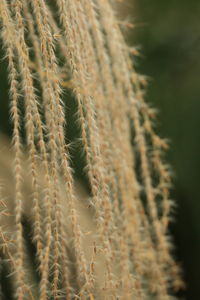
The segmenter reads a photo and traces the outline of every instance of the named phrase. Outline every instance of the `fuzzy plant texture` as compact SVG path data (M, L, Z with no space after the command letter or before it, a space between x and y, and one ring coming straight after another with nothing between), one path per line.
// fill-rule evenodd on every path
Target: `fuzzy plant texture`
M155 110L146 103L143 98L146 82L145 77L135 73L132 55L138 51L126 45L121 29L122 22L118 21L112 6L112 0L57 0L53 1L37 0L0 0L0 31L9 82L10 113L13 133L12 138L12 152L1 136L1 172L0 225L1 299L34 300L73 299L98 300L109 299L157 299L161 300L174 299L175 292L182 285L179 268L173 258L173 249L168 230L172 204L170 197L171 174L170 170L163 157L163 150L167 148L167 142L156 134L154 127ZM82 150L85 163L84 170L88 185L87 191L76 179L70 153L70 144L66 137L66 130L70 125L66 113L69 91L73 96L73 100L76 104L76 123L80 130L79 146Z

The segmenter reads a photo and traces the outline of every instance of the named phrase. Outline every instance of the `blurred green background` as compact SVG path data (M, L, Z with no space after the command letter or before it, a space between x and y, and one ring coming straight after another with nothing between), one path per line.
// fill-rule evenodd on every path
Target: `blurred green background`
M179 295L181 299L200 300L200 294L200 0L129 0L122 3L121 8L124 15L136 25L134 30L127 34L128 43L132 45L138 45L141 53L140 57L136 59L137 72L150 76L150 81L146 99L159 109L159 122L157 127L160 135L169 138L171 147L168 153L168 159L172 166L175 174L172 194L177 203L177 207L175 216L176 221L171 228L176 245L176 251L177 259L182 263L187 289Z

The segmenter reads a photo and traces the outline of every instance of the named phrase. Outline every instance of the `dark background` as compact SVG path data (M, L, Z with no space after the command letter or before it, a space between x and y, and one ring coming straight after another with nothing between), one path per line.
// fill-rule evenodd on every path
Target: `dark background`
M180 299L200 300L200 179L200 1L196 0L129 0L122 3L119 11L129 20L135 24L135 28L127 33L128 44L138 46L141 54L136 60L136 67L138 72L150 76L150 80L146 98L151 103L159 109L159 121L157 127L160 135L170 139L170 151L168 151L168 160L171 164L175 174L174 178L173 197L176 201L177 207L175 216L176 221L171 227L175 242L177 259L182 262L184 277L187 287L185 291L179 294Z

